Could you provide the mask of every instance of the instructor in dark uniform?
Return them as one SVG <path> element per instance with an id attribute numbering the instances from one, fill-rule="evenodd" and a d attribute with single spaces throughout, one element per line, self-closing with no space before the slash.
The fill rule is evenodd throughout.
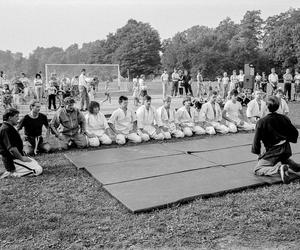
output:
<path id="1" fill-rule="evenodd" d="M 258 163 L 254 169 L 254 173 L 257 175 L 261 175 L 270 176 L 280 174 L 283 183 L 289 183 L 289 172 L 300 172 L 300 165 L 291 159 L 292 153 L 290 145 L 290 142 L 296 143 L 298 138 L 298 131 L 292 124 L 290 120 L 287 116 L 276 113 L 279 107 L 279 99 L 275 96 L 270 96 L 267 101 L 267 106 L 270 113 L 266 116 L 258 121 L 256 127 L 256 131 L 252 147 L 252 153 L 259 155 Z M 261 140 L 263 143 L 265 148 L 265 152 L 261 153 Z"/>

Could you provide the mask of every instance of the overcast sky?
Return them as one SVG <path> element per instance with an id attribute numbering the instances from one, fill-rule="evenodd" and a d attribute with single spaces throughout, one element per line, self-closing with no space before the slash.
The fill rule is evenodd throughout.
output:
<path id="1" fill-rule="evenodd" d="M 236 22 L 240 21 L 247 10 L 261 10 L 263 18 L 286 11 L 290 8 L 300 8 L 300 0 L 0 0 L 0 21 L 1 27 L 0 46 L 0 50 L 10 50 L 13 52 L 21 52 L 26 56 L 38 46 L 47 47 L 56 46 L 65 48 L 74 43 L 82 44 L 83 43 L 106 38 L 107 34 L 125 25 L 128 19 L 132 18 L 144 22 L 150 23 L 159 33 L 162 39 L 171 37 L 177 32 L 182 31 L 195 25 L 205 25 L 211 27 L 216 27 L 220 21 L 228 16 Z"/>

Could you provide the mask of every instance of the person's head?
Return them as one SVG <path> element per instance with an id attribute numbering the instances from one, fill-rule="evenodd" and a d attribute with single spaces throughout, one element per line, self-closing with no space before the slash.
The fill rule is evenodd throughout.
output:
<path id="1" fill-rule="evenodd" d="M 38 72 L 35 76 L 36 79 L 41 79 L 41 76 Z"/>
<path id="2" fill-rule="evenodd" d="M 121 108 L 123 109 L 127 109 L 128 103 L 128 97 L 126 96 L 120 96 L 118 101 Z"/>
<path id="3" fill-rule="evenodd" d="M 54 85 L 54 81 L 52 80 L 50 80 L 49 83 L 52 88 Z"/>
<path id="4" fill-rule="evenodd" d="M 95 115 L 99 113 L 100 109 L 100 105 L 99 103 L 95 101 L 92 101 L 89 103 L 88 110 L 90 114 L 94 114 Z"/>
<path id="5" fill-rule="evenodd" d="M 174 68 L 174 72 L 177 72 L 177 70 L 178 69 Z"/>
<path id="6" fill-rule="evenodd" d="M 4 71 L 0 71 L 0 77 L 3 77 Z"/>
<path id="7" fill-rule="evenodd" d="M 170 108 L 171 102 L 171 98 L 172 100 L 171 96 L 166 96 L 166 98 L 165 96 L 163 100 L 164 106 L 167 110 L 168 109 Z"/>
<path id="8" fill-rule="evenodd" d="M 262 72 L 262 76 L 265 76 L 265 72 Z"/>
<path id="9" fill-rule="evenodd" d="M 232 73 L 234 75 L 236 75 L 236 70 L 233 70 Z"/>
<path id="10" fill-rule="evenodd" d="M 218 92 L 217 91 L 213 91 L 211 97 L 210 98 L 210 102 L 214 104 L 216 101 L 218 96 Z"/>
<path id="11" fill-rule="evenodd" d="M 255 92 L 255 99 L 258 100 L 262 100 L 263 96 L 264 96 L 264 92 L 262 90 L 258 90 L 256 91 Z"/>
<path id="12" fill-rule="evenodd" d="M 84 76 L 86 73 L 86 69 L 82 69 L 81 72 Z"/>
<path id="13" fill-rule="evenodd" d="M 21 74 L 22 77 L 26 77 L 26 75 L 23 71 Z"/>
<path id="14" fill-rule="evenodd" d="M 239 92 L 235 89 L 233 89 L 230 93 L 230 97 L 233 102 L 237 101 L 238 93 Z"/>
<path id="15" fill-rule="evenodd" d="M 40 102 L 36 100 L 32 100 L 29 105 L 30 110 L 34 113 L 37 114 L 40 112 L 41 106 Z"/>
<path id="16" fill-rule="evenodd" d="M 188 71 L 186 70 L 184 70 L 184 75 L 188 75 Z"/>
<path id="17" fill-rule="evenodd" d="M 5 90 L 9 90 L 9 85 L 8 84 L 4 84 L 4 88 Z"/>
<path id="18" fill-rule="evenodd" d="M 271 68 L 271 73 L 275 73 L 275 68 Z"/>
<path id="19" fill-rule="evenodd" d="M 151 98 L 152 100 L 151 96 L 147 95 L 145 95 L 143 99 L 144 100 L 144 104 L 147 110 L 148 109 L 149 109 L 151 105 Z"/>
<path id="20" fill-rule="evenodd" d="M 259 76 L 260 74 L 259 75 L 258 71 L 256 75 Z"/>
<path id="21" fill-rule="evenodd" d="M 197 101 L 194 102 L 194 106 L 197 111 L 200 111 L 202 106 L 202 103 L 201 102 L 197 100 Z"/>
<path id="22" fill-rule="evenodd" d="M 280 104 L 279 99 L 275 96 L 270 96 L 267 100 L 266 104 L 268 109 L 271 113 L 273 113 L 278 110 Z"/>
<path id="23" fill-rule="evenodd" d="M 18 124 L 19 116 L 19 111 L 17 109 L 13 108 L 8 108 L 10 109 L 6 109 L 3 115 L 3 121 L 8 122 L 14 126 Z"/>
<path id="24" fill-rule="evenodd" d="M 165 69 L 164 68 L 164 73 L 167 74 L 167 70 Z"/>
<path id="25" fill-rule="evenodd" d="M 185 97 L 183 100 L 183 104 L 186 108 L 190 108 L 191 104 L 191 97 L 187 96 L 189 97 Z"/>
<path id="26" fill-rule="evenodd" d="M 71 97 L 67 97 L 64 99 L 65 107 L 66 111 L 72 112 L 74 110 L 75 100 Z"/>
<path id="27" fill-rule="evenodd" d="M 239 70 L 239 74 L 243 75 L 241 74 L 243 74 L 243 70 Z"/>
<path id="28" fill-rule="evenodd" d="M 280 88 L 276 90 L 275 95 L 277 98 L 281 99 L 283 97 L 284 93 L 282 89 Z"/>
<path id="29" fill-rule="evenodd" d="M 223 75 L 225 77 L 227 77 L 227 72 L 224 72 Z"/>
<path id="30" fill-rule="evenodd" d="M 287 75 L 288 74 L 290 73 L 290 69 L 288 67 L 286 70 Z"/>

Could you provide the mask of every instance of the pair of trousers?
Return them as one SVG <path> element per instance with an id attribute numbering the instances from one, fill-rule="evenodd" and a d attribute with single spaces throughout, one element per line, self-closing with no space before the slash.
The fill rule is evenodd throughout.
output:
<path id="1" fill-rule="evenodd" d="M 291 98 L 291 83 L 284 83 L 284 94 L 286 97 L 288 93 L 288 99 L 290 102 Z"/>
<path id="2" fill-rule="evenodd" d="M 193 96 L 193 92 L 192 89 L 191 84 L 188 84 L 188 83 L 184 85 L 186 95 L 188 95 L 190 93 L 191 96 Z"/>
<path id="3" fill-rule="evenodd" d="M 53 108 L 56 109 L 56 95 L 54 94 L 50 94 L 48 97 L 48 109 L 50 110 L 53 104 Z"/>
<path id="4" fill-rule="evenodd" d="M 85 103 L 86 109 L 88 109 L 89 103 L 89 98 L 88 93 L 86 87 L 82 86 L 81 85 L 80 97 L 81 109 L 83 109 Z"/>
<path id="5" fill-rule="evenodd" d="M 172 82 L 171 91 L 171 96 L 177 96 L 178 90 L 178 81 L 174 81 Z"/>

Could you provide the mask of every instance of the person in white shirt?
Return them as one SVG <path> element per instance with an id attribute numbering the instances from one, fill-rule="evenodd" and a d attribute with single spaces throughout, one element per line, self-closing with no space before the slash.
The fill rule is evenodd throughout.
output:
<path id="1" fill-rule="evenodd" d="M 100 110 L 100 105 L 98 102 L 92 101 L 89 105 L 88 109 L 88 113 L 85 115 L 86 123 L 86 134 L 88 137 L 89 145 L 95 147 L 99 146 L 101 143 L 107 145 L 111 144 L 112 140 L 111 136 L 108 135 L 113 133 L 112 132 L 104 115 Z"/>
<path id="2" fill-rule="evenodd" d="M 246 115 L 248 119 L 251 123 L 256 124 L 256 123 L 260 118 L 264 117 L 267 113 L 267 108 L 266 103 L 262 100 L 263 98 L 264 92 L 260 91 L 262 90 L 259 90 L 255 91 L 255 98 L 248 103 L 247 108 Z"/>
<path id="3" fill-rule="evenodd" d="M 203 128 L 195 124 L 195 118 L 196 112 L 195 108 L 191 107 L 191 99 L 190 97 L 186 97 L 183 101 L 183 107 L 179 108 L 175 114 L 175 118 L 178 122 L 182 129 L 185 136 L 192 136 L 193 134 L 194 133 L 198 135 L 205 134 L 206 132 Z"/>
<path id="4" fill-rule="evenodd" d="M 290 68 L 286 69 L 286 73 L 283 75 L 284 85 L 284 95 L 288 97 L 288 101 L 291 101 L 291 93 L 293 77 L 291 73 L 290 74 L 290 69 L 288 69 Z"/>
<path id="5" fill-rule="evenodd" d="M 171 92 L 171 96 L 173 97 L 175 96 L 176 98 L 178 91 L 178 84 L 180 77 L 178 73 L 176 68 L 174 68 L 174 71 L 171 76 L 172 81 Z"/>
<path id="6" fill-rule="evenodd" d="M 168 76 L 167 70 L 164 70 L 163 74 L 161 76 L 162 86 L 163 94 L 163 98 L 167 97 L 166 96 L 166 94 L 169 82 L 169 74 Z"/>
<path id="7" fill-rule="evenodd" d="M 244 86 L 244 82 L 245 76 L 243 72 L 243 70 L 239 70 L 238 81 L 239 81 L 238 86 L 238 91 L 241 92 Z"/>
<path id="8" fill-rule="evenodd" d="M 37 73 L 34 80 L 34 88 L 36 96 L 38 101 L 42 101 L 43 91 L 43 82 L 40 74 L 38 73 Z"/>
<path id="9" fill-rule="evenodd" d="M 294 100 L 297 101 L 300 96 L 300 70 L 298 69 L 295 70 L 294 83 L 294 87 L 295 91 L 294 96 Z"/>
<path id="10" fill-rule="evenodd" d="M 238 88 L 239 80 L 239 79 L 236 73 L 236 70 L 233 70 L 232 74 L 230 78 L 230 83 L 229 92 L 231 92 L 233 90 Z"/>
<path id="11" fill-rule="evenodd" d="M 88 87 L 87 79 L 86 74 L 86 70 L 84 69 L 82 69 L 79 78 L 79 83 L 80 101 L 81 109 L 79 110 L 83 111 L 84 109 L 84 103 L 86 107 L 86 111 L 89 105 Z"/>
<path id="12" fill-rule="evenodd" d="M 287 115 L 289 114 L 289 108 L 286 101 L 285 101 L 283 97 L 284 95 L 284 93 L 282 89 L 280 88 L 276 90 L 275 94 L 276 96 L 279 100 L 279 105 L 280 103 L 278 110 L 276 112 L 280 114 Z"/>
<path id="13" fill-rule="evenodd" d="M 230 95 L 231 99 L 226 102 L 222 113 L 222 117 L 226 120 L 226 124 L 230 129 L 231 131 L 244 130 L 254 130 L 255 128 L 255 124 L 251 124 L 246 122 L 245 121 L 241 103 L 237 101 L 238 94 L 238 90 L 231 90 Z"/>
<path id="14" fill-rule="evenodd" d="M 171 96 L 166 96 L 163 100 L 163 105 L 157 109 L 158 118 L 163 127 L 163 129 L 165 132 L 169 132 L 170 136 L 167 134 L 166 134 L 168 138 L 171 138 L 171 134 L 172 135 L 176 138 L 182 138 L 184 137 L 184 133 L 181 130 L 179 124 L 178 126 L 178 121 L 175 120 L 175 111 L 172 107 L 171 109 Z"/>
<path id="15" fill-rule="evenodd" d="M 199 68 L 197 75 L 197 88 L 196 97 L 198 97 L 198 98 L 204 94 L 205 92 L 204 88 L 203 77 L 201 73 L 201 71 Z"/>
<path id="16" fill-rule="evenodd" d="M 275 68 L 273 68 L 271 69 L 271 73 L 268 77 L 268 80 L 272 88 L 272 92 L 270 93 L 273 95 L 277 89 L 278 85 L 278 76 L 275 71 Z"/>
<path id="17" fill-rule="evenodd" d="M 195 112 L 195 125 L 199 126 L 205 130 L 205 133 L 212 135 L 216 134 L 216 132 L 213 126 L 205 120 L 205 116 L 204 115 L 202 111 L 201 113 L 202 103 L 200 101 L 196 101 L 194 102 Z"/>
<path id="18" fill-rule="evenodd" d="M 138 108 L 136 112 L 137 118 L 137 123 L 139 131 L 138 134 L 142 133 L 144 134 L 148 134 L 150 138 L 157 140 L 162 140 L 165 138 L 164 134 L 162 130 L 162 125 L 159 120 L 155 108 L 151 106 L 151 97 L 147 95 L 145 96 L 144 97 L 144 103 L 142 106 Z"/>
<path id="19" fill-rule="evenodd" d="M 255 89 L 258 90 L 261 88 L 262 88 L 261 81 L 262 83 L 262 77 L 257 71 L 257 73 L 255 77 Z"/>
<path id="20" fill-rule="evenodd" d="M 216 132 L 220 133 L 225 134 L 229 132 L 237 132 L 234 130 L 230 131 L 230 130 L 226 125 L 222 124 L 222 113 L 221 109 L 219 105 L 216 101 L 219 94 L 215 91 L 214 90 L 208 102 L 204 103 L 202 106 L 201 111 L 202 115 L 207 123 L 211 125 L 215 130 Z"/>
<path id="21" fill-rule="evenodd" d="M 147 87 L 145 83 L 145 75 L 142 74 L 139 79 L 139 88 L 140 92 L 139 94 L 142 98 L 147 95 Z"/>
<path id="22" fill-rule="evenodd" d="M 128 109 L 128 98 L 125 96 L 120 96 L 119 99 L 119 103 L 120 107 L 112 113 L 111 117 L 109 118 L 108 123 L 110 127 L 114 132 L 116 135 L 116 142 L 121 145 L 125 144 L 127 139 L 132 142 L 135 143 L 139 143 L 143 141 L 147 141 L 151 139 L 150 138 L 147 134 L 140 133 L 138 136 L 137 131 L 137 119 L 135 113 L 131 110 Z"/>
<path id="23" fill-rule="evenodd" d="M 228 97 L 229 87 L 229 80 L 230 80 L 228 76 L 227 77 L 227 72 L 224 72 L 223 75 L 222 82 L 221 87 L 222 85 L 221 89 L 223 94 L 223 98 L 226 99 L 227 95 Z"/>

